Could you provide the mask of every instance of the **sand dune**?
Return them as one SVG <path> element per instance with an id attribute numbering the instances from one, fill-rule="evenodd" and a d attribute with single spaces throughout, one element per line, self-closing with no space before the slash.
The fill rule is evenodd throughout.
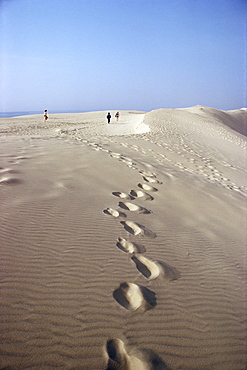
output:
<path id="1" fill-rule="evenodd" d="M 1 279 L 1 330 L 2 336 L 0 368 L 16 369 L 127 369 L 242 370 L 246 368 L 246 225 L 246 110 L 222 111 L 200 106 L 181 109 L 161 109 L 150 112 L 120 111 L 120 120 L 107 125 L 105 117 L 107 112 L 50 115 L 45 124 L 41 115 L 0 119 L 0 201 Z"/>

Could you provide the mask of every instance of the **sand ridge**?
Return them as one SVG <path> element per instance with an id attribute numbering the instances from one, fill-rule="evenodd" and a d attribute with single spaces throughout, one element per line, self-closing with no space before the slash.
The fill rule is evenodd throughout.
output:
<path id="1" fill-rule="evenodd" d="M 237 127 L 243 114 L 216 111 L 198 107 L 176 110 L 159 110 L 147 113 L 120 112 L 120 124 L 134 124 L 126 136 L 116 121 L 107 126 L 104 112 L 69 115 L 52 115 L 46 126 L 37 116 L 3 120 L 0 138 L 0 205 L 2 272 L 1 310 L 3 319 L 1 330 L 3 334 L 1 367 L 20 368 L 34 368 L 139 369 L 244 369 L 246 364 L 246 287 L 245 275 L 246 239 L 245 229 L 246 205 L 246 138 L 223 121 L 227 116 L 233 125 L 235 115 Z M 140 133 L 136 130 L 135 120 L 149 125 L 149 131 Z"/>

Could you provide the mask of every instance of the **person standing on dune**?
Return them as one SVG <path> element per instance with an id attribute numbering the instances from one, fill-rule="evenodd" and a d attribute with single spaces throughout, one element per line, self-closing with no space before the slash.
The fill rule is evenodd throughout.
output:
<path id="1" fill-rule="evenodd" d="M 106 118 L 107 118 L 108 122 L 109 125 L 111 117 L 111 115 L 109 111 L 108 114 Z"/>
<path id="2" fill-rule="evenodd" d="M 115 116 L 116 120 L 117 122 L 119 118 L 119 112 L 116 112 Z"/>

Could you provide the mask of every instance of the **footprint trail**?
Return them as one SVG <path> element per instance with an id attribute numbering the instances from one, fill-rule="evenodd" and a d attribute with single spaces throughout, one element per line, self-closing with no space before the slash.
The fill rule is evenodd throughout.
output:
<path id="1" fill-rule="evenodd" d="M 137 221 L 128 218 L 129 214 L 136 215 L 136 219 L 140 215 L 151 215 L 152 211 L 141 205 L 135 203 L 135 200 L 146 201 L 153 201 L 154 197 L 148 193 L 155 193 L 159 190 L 156 186 L 162 185 L 162 182 L 158 179 L 156 174 L 152 172 L 139 169 L 138 171 L 143 179 L 143 183 L 138 182 L 137 189 L 133 189 L 129 192 L 113 191 L 112 195 L 122 200 L 118 202 L 118 207 L 126 212 L 126 214 L 114 208 L 107 208 L 102 211 L 106 214 L 116 218 L 125 216 L 125 220 L 120 221 L 128 235 L 128 238 L 118 237 L 116 247 L 129 256 L 131 261 L 142 276 L 150 282 L 159 279 L 166 281 L 172 281 L 179 278 L 180 274 L 175 268 L 170 265 L 160 261 L 155 261 L 142 255 L 146 252 L 145 246 L 129 239 L 131 238 L 144 237 L 154 239 L 157 237 L 156 233 Z M 157 304 L 157 300 L 155 292 L 144 286 L 131 282 L 127 281 L 120 284 L 118 288 L 113 291 L 113 297 L 118 304 L 127 310 L 142 313 L 155 308 Z M 108 340 L 106 346 L 106 350 L 108 358 L 108 369 L 139 369 L 153 368 L 153 366 L 149 367 L 150 360 L 142 362 L 137 358 L 128 355 L 124 343 L 119 339 Z M 133 160 L 116 152 L 111 152 L 110 155 L 115 159 L 120 160 L 132 168 L 137 169 L 136 164 Z M 160 360 L 160 368 L 167 369 L 162 360 Z M 153 358 L 159 359 L 156 353 Z M 146 359 L 149 358 L 146 351 Z"/>

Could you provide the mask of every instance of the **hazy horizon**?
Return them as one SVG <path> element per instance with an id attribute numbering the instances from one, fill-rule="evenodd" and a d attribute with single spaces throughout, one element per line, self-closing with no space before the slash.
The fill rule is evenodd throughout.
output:
<path id="1" fill-rule="evenodd" d="M 131 109 L 147 111 L 160 108 L 180 108 L 200 105 L 225 110 L 239 109 L 246 106 L 246 26 L 247 4 L 241 0 L 196 1 L 180 0 L 175 1 L 151 0 L 42 0 L 0 0 L 1 38 L 0 70 L 2 77 L 0 92 L 3 98 L 0 104 L 0 112 L 10 112 L 41 111 L 45 109 L 52 111 L 84 111 L 107 110 L 114 106 L 118 110 Z"/>
<path id="2" fill-rule="evenodd" d="M 101 110 L 95 109 L 90 111 L 79 109 L 73 110 L 67 109 L 69 110 L 48 110 L 48 114 L 67 114 L 80 113 L 101 112 L 105 112 L 110 111 L 111 113 L 119 111 L 116 109 L 107 108 L 105 109 L 99 109 Z M 34 110 L 36 111 L 31 110 L 25 111 L 11 111 L 0 112 L 0 118 L 9 118 L 17 116 L 32 115 L 41 114 L 42 116 L 44 110 L 40 109 L 41 110 Z M 134 111 L 147 113 L 154 110 L 150 109 L 150 111 L 145 110 L 141 110 L 131 109 L 125 108 L 127 109 L 119 109 L 120 112 L 121 111 Z M 189 107 L 166 108 L 162 107 L 154 109 L 155 110 L 164 109 L 182 109 L 191 108 L 191 106 L 187 106 Z M 240 110 L 247 109 L 246 107 L 240 107 L 242 108 L 238 108 L 235 110 Z M 203 106 L 206 108 L 210 108 L 217 109 L 217 108 Z M 230 110 L 232 109 L 228 110 L 221 110 L 224 111 L 232 111 L 236 109 Z M 196 106 L 200 106 L 202 105 L 198 105 Z"/>

